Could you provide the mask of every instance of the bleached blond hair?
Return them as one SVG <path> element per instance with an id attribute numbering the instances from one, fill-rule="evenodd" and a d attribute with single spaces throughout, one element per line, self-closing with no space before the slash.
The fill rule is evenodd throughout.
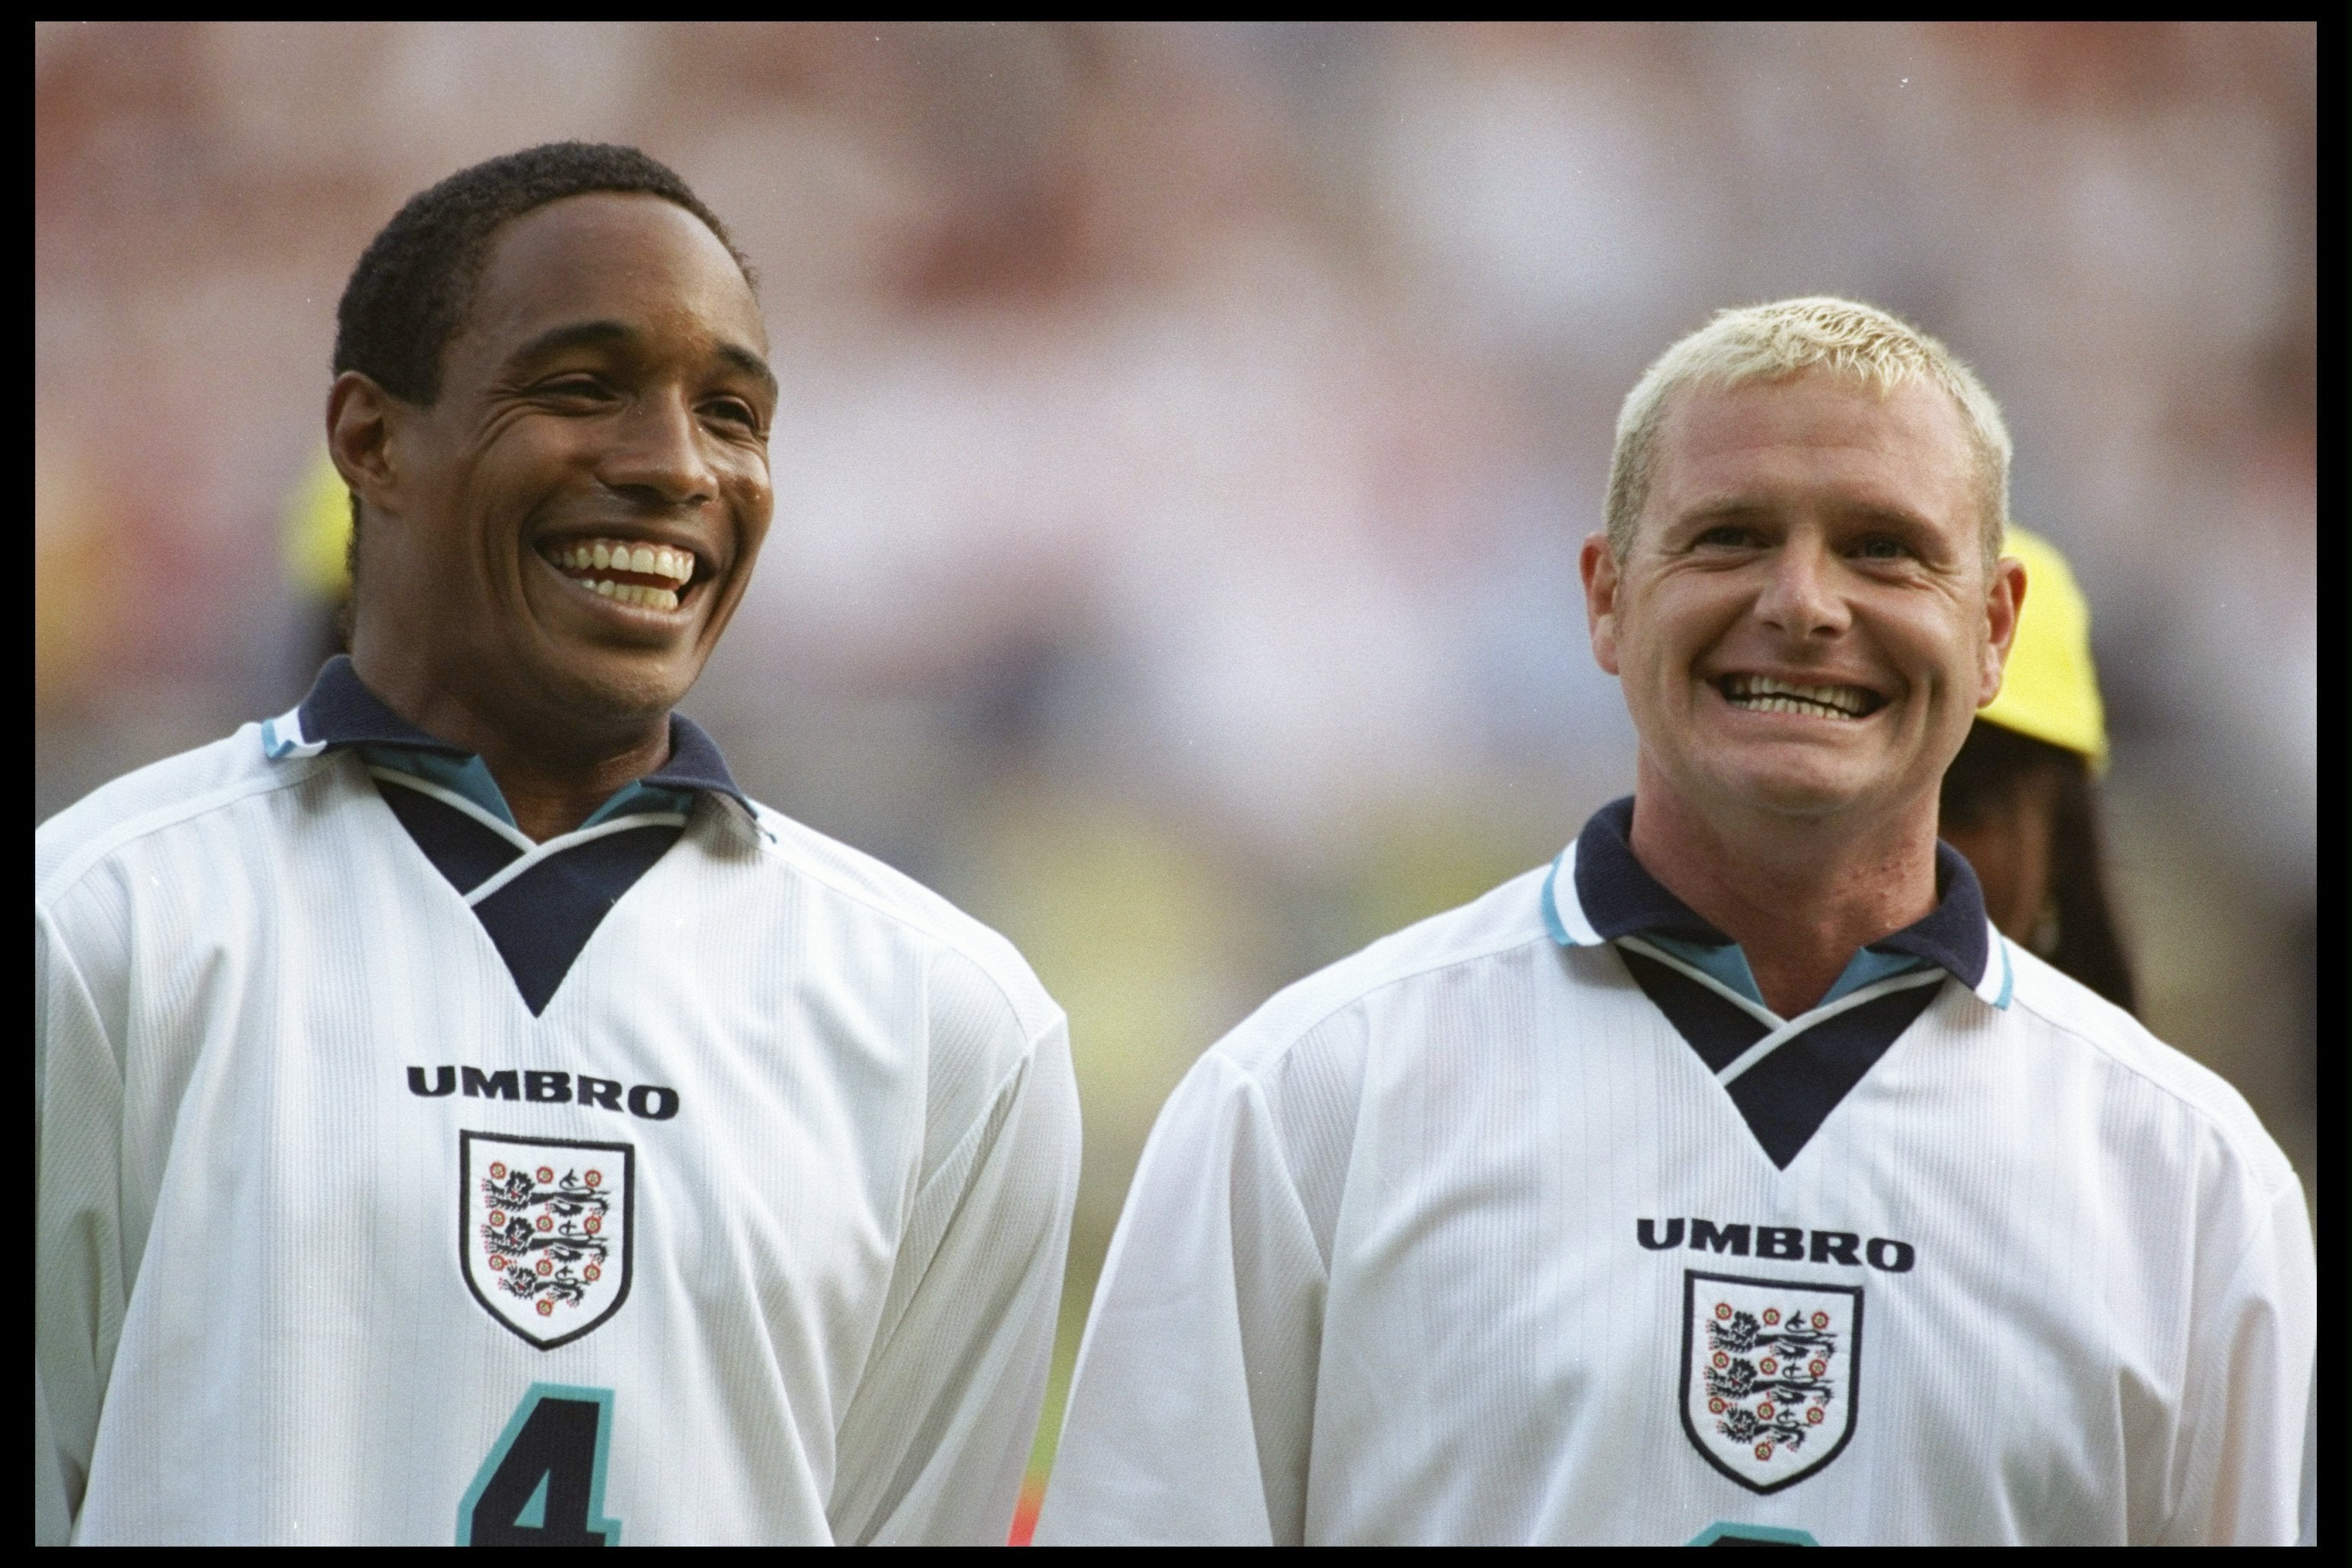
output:
<path id="1" fill-rule="evenodd" d="M 1707 323 L 1674 344 L 1651 364 L 1627 396 L 1618 416 L 1604 519 L 1612 553 L 1622 562 L 1631 546 L 1654 475 L 1658 434 L 1675 392 L 1690 385 L 1727 387 L 1757 380 L 1780 380 L 1817 367 L 1860 379 L 1885 395 L 1916 378 L 1946 391 L 1960 412 L 1975 468 L 1986 570 L 1998 560 L 2007 517 L 2011 443 L 1998 405 L 1974 373 L 1936 339 L 1871 305 L 1832 297 L 1806 297 L 1721 310 Z"/>

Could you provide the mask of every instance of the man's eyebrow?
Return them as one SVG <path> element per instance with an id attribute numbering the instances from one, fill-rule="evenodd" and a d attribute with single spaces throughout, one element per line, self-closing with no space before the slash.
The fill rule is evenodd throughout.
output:
<path id="1" fill-rule="evenodd" d="M 780 393 L 777 378 L 763 358 L 752 351 L 736 344 L 722 342 L 717 346 L 716 352 L 719 358 L 759 382 L 771 399 L 774 399 Z"/>
<path id="2" fill-rule="evenodd" d="M 1681 511 L 1671 520 L 1675 526 L 1699 527 L 1766 519 L 1781 515 L 1787 508 L 1771 499 L 1729 495 L 1709 498 Z M 1836 504 L 1833 510 L 1844 522 L 1910 531 L 1933 530 L 1932 522 L 1917 511 L 1903 505 L 1866 501 Z"/>
<path id="3" fill-rule="evenodd" d="M 593 320 L 557 326 L 525 342 L 511 357 L 510 363 L 526 363 L 577 348 L 625 346 L 639 341 L 641 334 L 625 322 L 612 320 Z M 755 379 L 772 398 L 779 395 L 778 380 L 763 358 L 753 351 L 734 343 L 721 342 L 715 347 L 717 355 L 734 369 Z"/>
<path id="4" fill-rule="evenodd" d="M 1861 521 L 1909 527 L 1932 526 L 1931 521 L 1916 509 L 1897 504 L 1863 503 L 1853 508 L 1853 515 Z"/>
<path id="5" fill-rule="evenodd" d="M 1734 522 L 1771 516 L 1779 510 L 1767 500 L 1737 496 L 1720 496 L 1707 499 L 1675 515 L 1673 524 L 1685 527 Z"/>
<path id="6" fill-rule="evenodd" d="M 569 323 L 551 329 L 526 342 L 510 356 L 510 362 L 520 363 L 549 357 L 572 348 L 610 346 L 635 340 L 637 333 L 624 322 L 608 320 L 596 320 Z"/>

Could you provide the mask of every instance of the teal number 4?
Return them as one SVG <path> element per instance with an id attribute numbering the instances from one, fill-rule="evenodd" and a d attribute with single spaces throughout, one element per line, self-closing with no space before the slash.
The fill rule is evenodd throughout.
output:
<path id="1" fill-rule="evenodd" d="M 457 1512 L 456 1542 L 462 1546 L 606 1546 L 620 1542 L 621 1521 L 602 1516 L 614 1394 L 610 1390 L 538 1383 L 530 1386 L 482 1464 Z"/>
<path id="2" fill-rule="evenodd" d="M 1811 1533 L 1800 1529 L 1718 1521 L 1712 1524 L 1686 1544 L 1694 1546 L 1813 1546 L 1819 1544 Z"/>

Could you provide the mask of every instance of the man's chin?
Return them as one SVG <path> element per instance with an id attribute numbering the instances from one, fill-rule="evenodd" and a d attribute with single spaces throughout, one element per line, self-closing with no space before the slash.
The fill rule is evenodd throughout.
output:
<path id="1" fill-rule="evenodd" d="M 528 679 L 550 710 L 572 719 L 585 728 L 624 730 L 646 724 L 667 716 L 691 686 L 699 668 L 669 650 L 556 647 L 537 649 Z"/>
<path id="2" fill-rule="evenodd" d="M 711 604 L 707 597 L 661 616 L 647 611 L 612 613 L 593 598 L 583 605 L 574 589 L 550 572 L 527 585 L 523 636 L 513 650 L 516 661 L 531 667 L 538 684 L 587 718 L 618 723 L 667 713 L 694 684 L 712 646 Z M 707 596 L 721 585 L 715 583 L 701 590 Z"/>
<path id="3" fill-rule="evenodd" d="M 1717 776 L 1712 793 L 1724 803 L 1749 811 L 1802 820 L 1825 820 L 1864 809 L 1882 793 L 1873 786 L 1880 781 L 1855 778 L 1843 770 L 1823 767 L 1765 767 L 1738 770 Z"/>

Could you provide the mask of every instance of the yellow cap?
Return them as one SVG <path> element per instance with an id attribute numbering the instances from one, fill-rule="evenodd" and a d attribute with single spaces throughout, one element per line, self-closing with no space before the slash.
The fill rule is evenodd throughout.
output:
<path id="1" fill-rule="evenodd" d="M 2090 648 L 2088 605 L 2064 558 L 2047 542 L 2013 524 L 2007 530 L 2003 553 L 2020 561 L 2027 570 L 2027 589 L 1999 696 L 1979 712 L 1982 719 L 2089 758 L 2095 771 L 2105 772 L 2108 752 L 2103 709 Z"/>
<path id="2" fill-rule="evenodd" d="M 322 448 L 289 499 L 284 519 L 283 546 L 285 565 L 290 578 L 302 590 L 320 601 L 339 601 L 349 587 L 348 552 L 352 524 L 350 493 L 333 464 Z"/>

